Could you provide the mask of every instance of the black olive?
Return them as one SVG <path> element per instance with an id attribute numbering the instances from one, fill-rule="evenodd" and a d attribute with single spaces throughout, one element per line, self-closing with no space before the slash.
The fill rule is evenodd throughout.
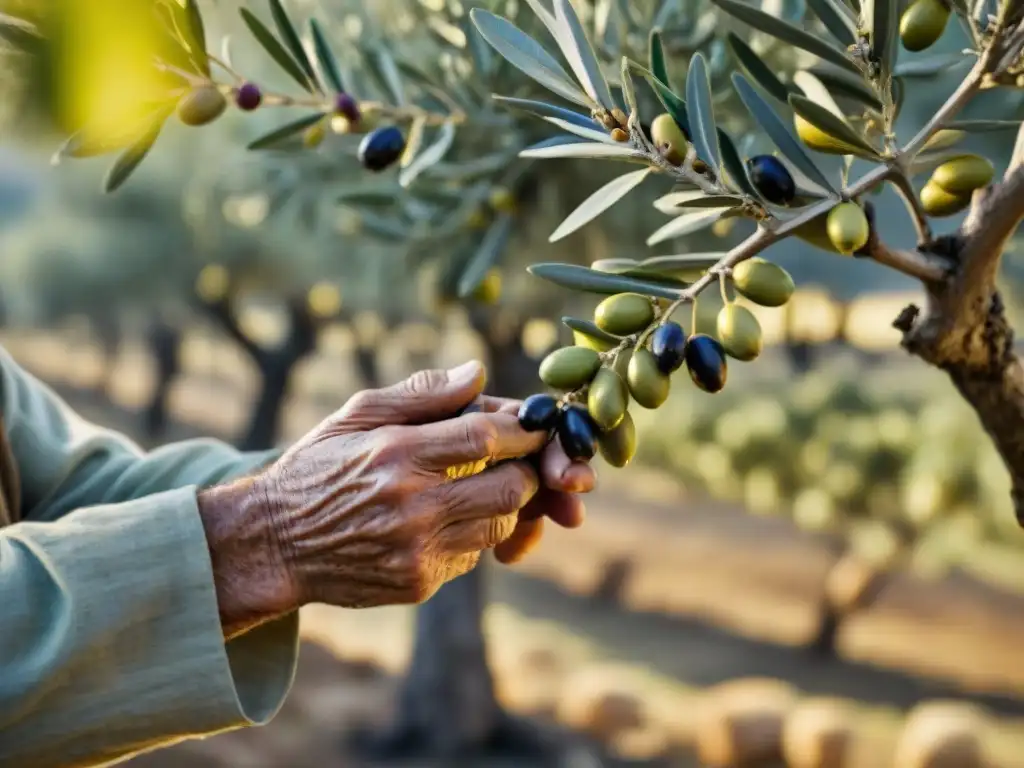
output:
<path id="1" fill-rule="evenodd" d="M 679 369 L 685 361 L 686 337 L 685 332 L 679 324 L 674 322 L 668 322 L 659 326 L 652 335 L 650 347 L 658 368 L 661 373 L 668 375 Z"/>
<path id="2" fill-rule="evenodd" d="M 688 339 L 685 352 L 685 359 L 691 379 L 699 388 L 707 392 L 714 393 L 724 389 L 727 377 L 727 363 L 724 349 L 720 343 L 714 338 L 704 334 L 695 334 Z"/>
<path id="3" fill-rule="evenodd" d="M 520 426 L 527 431 L 550 431 L 556 428 L 559 420 L 559 404 L 555 398 L 546 394 L 535 394 L 526 398 L 519 409 L 518 416 Z"/>
<path id="4" fill-rule="evenodd" d="M 405 138 L 399 129 L 394 126 L 385 126 L 377 129 L 367 134 L 360 143 L 358 150 L 358 158 L 363 167 L 371 171 L 378 172 L 387 168 L 400 158 L 405 148 Z"/>
<path id="5" fill-rule="evenodd" d="M 760 155 L 749 159 L 748 164 L 750 181 L 767 201 L 777 204 L 786 204 L 793 201 L 796 196 L 796 184 L 791 174 L 782 162 L 776 157 L 769 155 Z"/>
<path id="6" fill-rule="evenodd" d="M 598 431 L 585 407 L 577 404 L 563 406 L 560 415 L 557 431 L 563 449 L 566 455 L 572 460 L 588 461 L 594 457 L 597 451 L 597 435 Z"/>

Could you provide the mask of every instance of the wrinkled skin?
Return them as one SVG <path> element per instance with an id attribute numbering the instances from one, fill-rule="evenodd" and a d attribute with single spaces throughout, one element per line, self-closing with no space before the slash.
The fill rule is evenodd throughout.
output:
<path id="1" fill-rule="evenodd" d="M 243 604 L 239 614 L 267 613 L 257 607 L 270 601 L 278 614 L 315 601 L 348 608 L 425 602 L 444 583 L 474 568 L 484 550 L 493 549 L 499 562 L 512 563 L 524 556 L 540 539 L 545 517 L 569 529 L 582 524 L 584 508 L 577 494 L 592 490 L 596 478 L 589 465 L 571 462 L 555 441 L 545 447 L 546 434 L 522 430 L 517 420 L 518 401 L 481 396 L 486 379 L 483 368 L 474 361 L 451 371 L 423 371 L 392 387 L 360 392 L 293 446 L 272 466 L 249 480 L 211 492 L 220 508 L 247 508 L 269 523 L 261 558 L 236 567 L 241 558 L 214 551 L 214 565 L 236 562 L 233 571 L 245 573 L 245 581 L 219 591 L 223 613 L 233 601 Z M 475 475 L 452 481 L 445 476 L 446 467 L 482 460 L 501 463 Z M 234 540 L 260 538 L 236 535 L 245 525 L 221 522 L 220 529 L 234 529 Z M 450 417 L 475 401 L 481 412 Z M 231 505 L 222 499 L 232 494 L 247 501 Z"/>

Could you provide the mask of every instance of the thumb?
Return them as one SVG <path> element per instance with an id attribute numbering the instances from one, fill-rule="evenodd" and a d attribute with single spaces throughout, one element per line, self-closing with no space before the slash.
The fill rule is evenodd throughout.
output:
<path id="1" fill-rule="evenodd" d="M 389 425 L 403 425 L 427 423 L 454 417 L 480 395 L 486 383 L 486 373 L 482 363 L 474 360 L 449 370 L 430 370 L 418 371 L 403 381 L 389 387 L 359 392 L 349 400 L 337 415 L 350 429 L 367 430 Z"/>

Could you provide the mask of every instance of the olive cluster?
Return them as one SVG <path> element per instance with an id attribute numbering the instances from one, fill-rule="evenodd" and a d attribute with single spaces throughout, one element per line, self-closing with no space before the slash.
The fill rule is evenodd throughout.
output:
<path id="1" fill-rule="evenodd" d="M 587 461 L 599 452 L 610 465 L 623 468 L 631 461 L 637 446 L 635 426 L 628 410 L 631 401 L 646 409 L 657 409 L 668 400 L 673 374 L 685 367 L 693 384 L 707 393 L 718 393 L 726 386 L 729 358 L 751 362 L 764 348 L 761 327 L 752 311 L 729 300 L 718 314 L 715 336 L 699 333 L 687 334 L 680 324 L 670 319 L 672 305 L 637 293 L 621 293 L 607 297 L 596 307 L 593 323 L 574 322 L 574 345 L 553 351 L 540 363 L 540 380 L 560 395 L 537 394 L 525 399 L 519 413 L 520 426 L 529 431 L 544 431 L 557 436 L 570 459 Z M 787 303 L 794 290 L 792 278 L 782 267 L 756 256 L 734 266 L 729 276 L 736 292 L 760 306 L 777 307 Z"/>
<path id="2" fill-rule="evenodd" d="M 365 133 L 358 147 L 358 158 L 363 167 L 374 172 L 383 171 L 399 160 L 406 148 L 406 139 L 400 128 L 394 125 L 376 126 L 375 114 L 363 112 L 355 98 L 347 93 L 337 93 L 328 117 L 308 127 L 303 134 L 303 142 L 308 147 L 316 147 L 325 139 L 327 121 L 340 133 Z M 221 87 L 211 82 L 192 86 L 177 102 L 176 113 L 183 124 L 196 127 L 211 123 L 222 115 L 228 104 L 228 99 Z M 264 104 L 264 95 L 257 83 L 245 82 L 229 90 L 236 106 L 243 111 L 252 112 Z"/>
<path id="3" fill-rule="evenodd" d="M 930 216 L 940 217 L 953 215 L 962 211 L 970 205 L 973 192 L 988 185 L 994 176 L 994 166 L 987 158 L 974 154 L 964 154 L 947 161 L 937 167 L 921 191 L 920 199 L 923 210 Z"/>

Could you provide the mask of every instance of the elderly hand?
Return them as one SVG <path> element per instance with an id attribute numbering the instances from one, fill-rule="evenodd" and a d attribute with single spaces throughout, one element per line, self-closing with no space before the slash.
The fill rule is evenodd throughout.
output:
<path id="1" fill-rule="evenodd" d="M 268 520 L 271 555 L 265 556 L 262 571 L 274 570 L 276 579 L 254 579 L 248 602 L 273 594 L 279 612 L 315 601 L 348 608 L 417 603 L 428 599 L 444 583 L 474 568 L 483 550 L 494 549 L 499 561 L 514 562 L 538 542 L 545 516 L 568 528 L 582 524 L 583 506 L 576 494 L 591 491 L 595 478 L 590 466 L 569 461 L 555 440 L 545 448 L 545 434 L 521 430 L 516 416 L 520 402 L 480 396 L 486 378 L 481 364 L 473 362 L 449 371 L 423 371 L 392 387 L 361 392 L 292 447 L 276 463 L 235 491 L 236 506 L 248 507 L 249 516 Z M 446 468 L 482 460 L 499 463 L 467 478 L 448 480 Z M 475 400 L 482 411 L 451 418 Z M 216 500 L 231 491 L 214 489 L 212 503 L 223 508 L 232 504 Z M 527 458 L 544 448 L 539 457 Z"/>

